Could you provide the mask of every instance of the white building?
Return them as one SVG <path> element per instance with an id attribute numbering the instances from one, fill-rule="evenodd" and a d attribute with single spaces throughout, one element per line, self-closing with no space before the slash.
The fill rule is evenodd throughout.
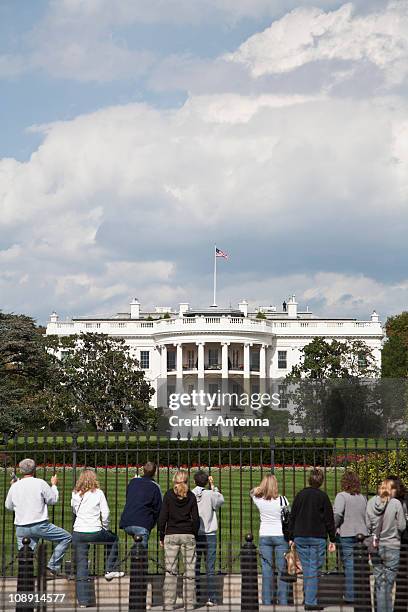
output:
<path id="1" fill-rule="evenodd" d="M 383 332 L 377 313 L 373 312 L 369 320 L 358 320 L 351 318 L 319 318 L 308 310 L 300 311 L 293 295 L 282 307 L 260 307 L 251 312 L 246 301 L 239 302 L 237 310 L 214 307 L 207 309 L 191 309 L 188 303 L 181 303 L 176 313 L 169 307 L 158 307 L 152 312 L 143 312 L 138 300 L 134 299 L 130 305 L 130 311 L 106 317 L 80 317 L 62 322 L 56 313 L 52 314 L 47 325 L 46 334 L 69 335 L 90 332 L 96 332 L 124 338 L 132 350 L 155 389 L 164 379 L 168 390 L 182 382 L 183 389 L 192 389 L 204 384 L 214 392 L 223 383 L 244 385 L 256 389 L 262 380 L 282 379 L 301 358 L 300 350 L 315 337 L 322 337 L 328 340 L 362 340 L 369 346 L 380 367 Z"/>

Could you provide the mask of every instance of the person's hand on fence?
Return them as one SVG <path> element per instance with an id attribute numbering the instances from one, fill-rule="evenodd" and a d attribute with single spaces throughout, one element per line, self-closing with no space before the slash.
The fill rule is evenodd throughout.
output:
<path id="1" fill-rule="evenodd" d="M 160 542 L 159 543 L 161 548 L 165 547 L 164 546 L 164 542 L 160 540 Z"/>
<path id="2" fill-rule="evenodd" d="M 55 473 L 51 478 L 51 485 L 53 486 L 58 484 L 58 477 Z"/>
<path id="3" fill-rule="evenodd" d="M 336 544 L 332 542 L 330 542 L 328 548 L 329 553 L 333 553 L 336 552 Z"/>
<path id="4" fill-rule="evenodd" d="M 211 475 L 208 477 L 208 481 L 210 485 L 211 490 L 215 489 L 214 488 L 214 480 L 212 476 Z"/>

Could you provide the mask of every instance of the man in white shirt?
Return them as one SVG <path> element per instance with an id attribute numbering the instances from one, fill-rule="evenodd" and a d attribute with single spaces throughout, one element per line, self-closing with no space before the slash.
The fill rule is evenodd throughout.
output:
<path id="1" fill-rule="evenodd" d="M 63 529 L 52 524 L 48 518 L 48 505 L 54 505 L 58 502 L 57 475 L 51 476 L 51 488 L 44 480 L 35 477 L 36 464 L 34 460 L 27 458 L 18 463 L 22 478 L 11 485 L 5 503 L 6 510 L 15 511 L 15 520 L 18 548 L 22 548 L 22 541 L 24 537 L 30 538 L 30 547 L 34 550 L 39 539 L 55 542 L 56 546 L 47 566 L 48 577 L 54 576 L 59 572 L 62 558 L 71 541 L 71 534 Z"/>

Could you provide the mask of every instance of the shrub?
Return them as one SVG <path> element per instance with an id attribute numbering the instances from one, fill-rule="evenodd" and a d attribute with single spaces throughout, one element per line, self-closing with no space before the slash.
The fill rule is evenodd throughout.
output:
<path id="1" fill-rule="evenodd" d="M 258 465 L 262 464 L 309 465 L 317 465 L 328 466 L 332 465 L 333 443 L 329 441 L 305 440 L 277 440 L 273 449 L 268 438 L 208 438 L 185 440 L 171 440 L 167 438 L 154 436 L 147 437 L 131 434 L 90 434 L 73 438 L 71 434 L 55 435 L 20 436 L 9 440 L 1 449 L 3 456 L 3 463 L 10 465 L 21 460 L 25 456 L 31 456 L 40 464 L 72 464 L 74 448 L 77 464 L 100 465 L 140 465 L 149 460 L 153 460 L 162 465 Z"/>
<path id="2" fill-rule="evenodd" d="M 406 441 L 402 441 L 396 450 L 384 450 L 371 452 L 366 455 L 359 458 L 356 464 L 356 468 L 362 483 L 365 490 L 372 493 L 376 492 L 379 482 L 391 474 L 400 476 L 408 485 L 408 445 Z"/>

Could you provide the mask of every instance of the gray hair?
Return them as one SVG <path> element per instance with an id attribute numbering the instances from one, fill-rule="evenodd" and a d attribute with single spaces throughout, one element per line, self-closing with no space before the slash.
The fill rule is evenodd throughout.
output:
<path id="1" fill-rule="evenodd" d="M 29 475 L 34 473 L 36 468 L 36 464 L 34 460 L 29 458 L 26 458 L 19 462 L 19 468 L 20 472 L 24 475 Z"/>

